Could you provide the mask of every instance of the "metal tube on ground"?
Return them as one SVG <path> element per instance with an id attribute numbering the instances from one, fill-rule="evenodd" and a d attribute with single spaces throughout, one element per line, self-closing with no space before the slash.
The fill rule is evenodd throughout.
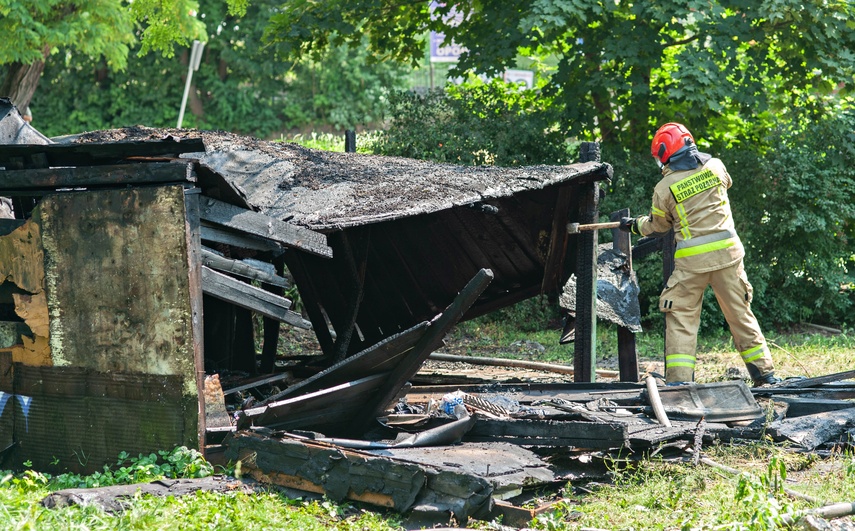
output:
<path id="1" fill-rule="evenodd" d="M 648 376 L 646 379 L 646 385 L 648 392 L 650 402 L 658 422 L 667 427 L 671 427 L 672 425 L 665 411 L 659 395 L 656 381 L 653 376 Z"/>

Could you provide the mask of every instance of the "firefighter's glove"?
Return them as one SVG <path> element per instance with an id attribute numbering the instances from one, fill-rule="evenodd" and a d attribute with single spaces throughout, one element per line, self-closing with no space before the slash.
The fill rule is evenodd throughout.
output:
<path id="1" fill-rule="evenodd" d="M 634 234 L 639 234 L 638 232 L 637 219 L 629 217 L 622 217 L 620 221 L 619 230 L 626 232 L 630 232 Z"/>

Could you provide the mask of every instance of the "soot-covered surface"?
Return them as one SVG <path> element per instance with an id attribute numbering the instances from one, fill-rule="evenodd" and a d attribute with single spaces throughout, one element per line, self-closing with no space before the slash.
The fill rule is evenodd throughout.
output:
<path id="1" fill-rule="evenodd" d="M 512 168 L 442 164 L 399 157 L 330 152 L 306 148 L 293 143 L 271 142 L 225 132 L 132 127 L 86 133 L 66 139 L 75 143 L 134 141 L 191 138 L 203 138 L 207 153 L 198 156 L 202 164 L 222 176 L 244 193 L 248 204 L 275 218 L 316 230 L 327 231 L 416 215 L 508 196 L 521 191 L 539 189 L 592 173 L 611 172 L 609 164 L 592 162 L 558 166 L 536 166 Z"/>

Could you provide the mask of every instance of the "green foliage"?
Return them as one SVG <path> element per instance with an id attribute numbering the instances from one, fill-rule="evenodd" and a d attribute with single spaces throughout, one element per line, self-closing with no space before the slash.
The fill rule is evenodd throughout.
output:
<path id="1" fill-rule="evenodd" d="M 735 498 L 739 504 L 741 514 L 728 517 L 724 522 L 729 522 L 728 529 L 746 529 L 762 531 L 777 529 L 784 525 L 786 517 L 795 519 L 797 514 L 792 504 L 785 501 L 784 486 L 786 479 L 786 467 L 784 461 L 776 457 L 772 457 L 768 464 L 766 472 L 758 477 L 750 474 L 744 473 L 740 475 L 736 489 Z M 733 516 L 738 516 L 735 522 Z"/>
<path id="2" fill-rule="evenodd" d="M 208 38 L 199 71 L 195 72 L 183 126 L 205 129 L 218 129 L 265 138 L 279 135 L 282 131 L 309 126 L 343 129 L 379 121 L 386 105 L 385 92 L 403 85 L 404 73 L 399 64 L 365 65 L 366 48 L 335 48 L 315 61 L 281 61 L 259 42 L 267 20 L 276 4 L 269 0 L 253 2 L 243 17 L 230 16 L 221 0 L 202 0 L 199 17 L 214 30 Z M 169 59 L 159 54 L 130 57 L 128 71 L 112 72 L 102 60 L 90 58 L 84 54 L 64 54 L 60 59 L 47 64 L 41 89 L 33 99 L 34 125 L 49 136 L 140 124 L 156 127 L 174 127 L 184 89 L 189 53 L 185 50 L 178 59 Z"/>
<path id="3" fill-rule="evenodd" d="M 515 85 L 494 80 L 487 84 L 476 82 L 465 87 L 450 87 L 446 90 L 434 90 L 422 95 L 411 92 L 399 92 L 390 97 L 390 125 L 380 135 L 372 149 L 377 153 L 469 165 L 487 164 L 505 166 L 541 164 L 561 164 L 569 161 L 568 149 L 564 142 L 564 135 L 554 126 L 557 118 L 546 100 L 537 91 L 521 89 Z"/>
<path id="4" fill-rule="evenodd" d="M 766 297 L 755 298 L 758 311 L 780 322 L 811 321 L 833 323 L 852 322 L 851 311 L 855 298 L 849 288 L 855 279 L 855 165 L 855 115 L 841 112 L 837 117 L 812 120 L 806 126 L 790 123 L 782 124 L 770 133 L 767 152 L 759 161 L 748 156 L 742 160 L 751 161 L 751 165 L 741 164 L 730 173 L 744 177 L 742 183 L 732 193 L 740 233 L 750 243 L 749 258 L 756 263 L 751 283 L 761 284 Z"/>
<path id="5" fill-rule="evenodd" d="M 146 455 L 141 454 L 134 458 L 125 452 L 120 453 L 117 463 L 113 467 L 105 465 L 103 470 L 84 476 L 78 474 L 68 473 L 52 476 L 30 470 L 26 471 L 19 477 L 11 478 L 12 484 L 23 490 L 39 488 L 49 488 L 53 490 L 69 488 L 89 488 L 146 482 L 162 478 L 198 478 L 210 476 L 214 473 L 214 468 L 202 456 L 198 451 L 182 447 L 178 447 L 170 451 L 160 451 Z"/>
<path id="6" fill-rule="evenodd" d="M 790 116 L 794 121 L 780 121 L 752 146 L 725 148 L 713 154 L 723 160 L 735 182 L 728 194 L 738 231 L 746 249 L 745 267 L 754 289 L 753 310 L 765 326 L 784 326 L 804 321 L 836 324 L 852 322 L 851 311 L 855 298 L 850 287 L 855 279 L 855 169 L 855 118 L 850 112 L 840 112 L 837 116 L 821 117 Z M 603 159 L 614 165 L 615 177 L 601 206 L 601 212 L 606 213 L 627 206 L 634 208 L 633 215 L 646 214 L 653 188 L 660 176 L 649 156 L 634 154 L 607 144 L 603 148 Z M 640 282 L 643 315 L 658 315 L 656 302 L 662 282 L 661 262 L 658 256 L 634 263 Z M 704 300 L 701 329 L 706 332 L 727 326 L 712 293 L 709 289 Z"/>
<path id="7" fill-rule="evenodd" d="M 448 39 L 466 48 L 453 75 L 475 72 L 492 74 L 517 65 L 518 56 L 533 57 L 538 63 L 549 57 L 554 65 L 546 91 L 564 111 L 564 127 L 571 135 L 627 145 L 641 152 L 655 124 L 676 119 L 688 124 L 698 137 L 712 144 L 726 144 L 735 139 L 757 136 L 774 115 L 805 107 L 822 113 L 828 98 L 850 92 L 855 60 L 855 27 L 852 23 L 855 7 L 851 2 L 745 0 L 738 3 L 694 0 L 666 3 L 544 0 L 495 2 L 475 0 L 441 3 L 432 18 L 428 2 L 401 3 L 394 0 L 299 0 L 285 3 L 272 20 L 265 37 L 285 53 L 297 58 L 345 43 L 355 44 L 367 38 L 375 59 L 392 58 L 417 64 L 423 54 L 428 30 L 442 31 Z M 452 7 L 461 17 L 448 16 Z"/>

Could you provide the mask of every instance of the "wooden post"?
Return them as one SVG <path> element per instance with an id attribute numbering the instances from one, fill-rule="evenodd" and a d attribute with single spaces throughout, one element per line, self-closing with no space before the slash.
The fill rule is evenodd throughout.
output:
<path id="1" fill-rule="evenodd" d="M 260 366 L 261 373 L 272 373 L 275 369 L 275 364 L 277 353 L 281 324 L 279 320 L 267 317 L 263 317 L 263 341 Z M 262 288 L 272 293 L 283 297 L 285 293 L 284 287 L 262 283 Z M 273 263 L 279 276 L 284 276 L 284 260 L 281 256 L 274 258 Z"/>
<path id="2" fill-rule="evenodd" d="M 194 344 L 193 349 L 198 406 L 198 416 L 195 427 L 199 449 L 204 452 L 206 427 L 205 408 L 205 390 L 203 299 L 201 276 L 202 263 L 200 208 L 200 189 L 194 188 L 184 191 L 188 270 L 188 283 L 190 294 L 190 300 L 192 331 Z M 188 435 L 194 427 L 187 425 L 186 428 Z M 185 419 L 191 419 L 192 415 L 185 415 Z"/>
<path id="3" fill-rule="evenodd" d="M 638 382 L 638 367 L 635 334 L 626 327 L 618 327 L 618 361 L 620 376 L 620 381 L 629 382 Z M 630 234 L 617 229 L 612 229 L 613 241 L 613 248 L 623 253 L 626 257 L 626 266 L 628 273 L 632 276 L 632 250 Z M 615 212 L 610 215 L 610 221 L 620 221 L 621 217 L 630 217 L 630 210 L 626 208 Z"/>
<path id="4" fill-rule="evenodd" d="M 598 230 L 584 231 L 577 235 L 577 262 L 576 329 L 574 345 L 574 382 L 593 382 L 595 377 L 596 343 L 596 312 L 597 252 Z M 580 224 L 596 223 L 598 216 L 599 184 L 595 182 L 581 186 L 583 196 L 579 220 Z"/>
<path id="5" fill-rule="evenodd" d="M 353 130 L 345 130 L 345 152 L 350 153 L 356 153 L 356 132 Z"/>
<path id="6" fill-rule="evenodd" d="M 596 342 L 596 294 L 598 246 L 598 230 L 583 232 L 577 235 L 577 257 L 576 326 L 574 346 L 574 382 L 592 382 L 595 378 Z M 585 224 L 598 222 L 599 184 L 594 182 L 581 186 L 582 199 L 580 206 L 579 224 Z M 580 162 L 595 162 L 600 160 L 599 144 L 595 142 L 585 142 L 580 145 Z"/>

